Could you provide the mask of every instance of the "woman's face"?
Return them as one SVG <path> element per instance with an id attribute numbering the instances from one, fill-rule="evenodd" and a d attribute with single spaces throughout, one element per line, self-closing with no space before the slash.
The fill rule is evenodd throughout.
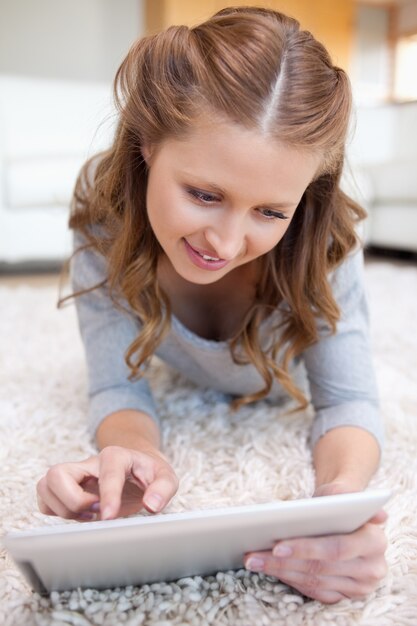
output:
<path id="1" fill-rule="evenodd" d="M 262 256 L 276 246 L 285 233 L 306 188 L 313 178 L 320 164 L 320 156 L 290 148 L 256 132 L 232 123 L 204 121 L 184 140 L 168 140 L 152 150 L 152 145 L 143 151 L 149 167 L 147 195 L 147 212 L 153 231 L 175 272 L 189 282 L 202 285 L 216 282 L 233 270 Z"/>

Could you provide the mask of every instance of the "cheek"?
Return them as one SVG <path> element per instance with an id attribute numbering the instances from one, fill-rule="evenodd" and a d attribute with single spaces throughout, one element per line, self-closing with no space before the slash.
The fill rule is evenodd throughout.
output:
<path id="1" fill-rule="evenodd" d="M 173 210 L 172 195 L 167 187 L 162 185 L 157 185 L 150 180 L 148 187 L 146 200 L 147 202 L 147 209 L 149 218 L 152 225 L 158 228 L 163 227 L 166 222 L 170 220 Z"/>
<path id="2" fill-rule="evenodd" d="M 284 224 L 281 223 L 275 227 L 272 223 L 270 231 L 263 231 L 257 238 L 256 242 L 253 242 L 255 247 L 258 254 L 264 254 L 268 252 L 274 248 L 280 241 L 283 237 L 289 226 L 286 220 Z"/>
<path id="3" fill-rule="evenodd" d="M 187 235 L 200 226 L 198 215 L 194 207 L 191 207 L 184 197 L 167 186 L 163 189 L 149 188 L 147 199 L 148 215 L 150 223 L 156 235 L 159 239 L 170 240 L 174 240 Z"/>

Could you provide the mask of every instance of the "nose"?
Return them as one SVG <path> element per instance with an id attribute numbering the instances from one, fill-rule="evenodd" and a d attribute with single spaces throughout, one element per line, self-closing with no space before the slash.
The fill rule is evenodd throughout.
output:
<path id="1" fill-rule="evenodd" d="M 238 256 L 246 246 L 247 235 L 244 216 L 234 216 L 230 215 L 219 220 L 205 229 L 205 238 L 219 258 L 230 261 Z"/>

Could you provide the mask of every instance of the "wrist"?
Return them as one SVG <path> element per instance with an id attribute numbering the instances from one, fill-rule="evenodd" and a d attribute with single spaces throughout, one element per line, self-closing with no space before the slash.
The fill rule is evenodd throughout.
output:
<path id="1" fill-rule="evenodd" d="M 339 483 L 351 491 L 359 491 L 365 488 L 378 467 L 380 454 L 379 447 L 374 437 L 368 432 L 361 428 L 348 426 L 335 428 L 327 432 L 317 443 L 313 452 L 313 456 L 316 478 L 315 482 L 316 490 L 324 485 Z"/>
<path id="2" fill-rule="evenodd" d="M 348 476 L 339 476 L 332 480 L 321 482 L 316 481 L 313 496 L 329 495 L 333 495 L 345 493 L 351 493 L 363 491 L 366 487 L 367 483 Z"/>
<path id="3" fill-rule="evenodd" d="M 160 433 L 158 427 L 153 419 L 148 415 L 135 410 L 122 410 L 108 415 L 101 423 L 96 432 L 96 442 L 99 449 L 113 445 L 139 450 L 146 450 L 152 452 L 159 452 L 160 446 Z"/>
<path id="4" fill-rule="evenodd" d="M 315 490 L 324 485 L 330 485 L 339 486 L 351 491 L 360 491 L 366 488 L 372 476 L 371 472 L 364 473 L 359 469 L 347 466 L 341 467 L 335 467 L 330 464 L 329 467 L 317 465 L 315 469 Z"/>

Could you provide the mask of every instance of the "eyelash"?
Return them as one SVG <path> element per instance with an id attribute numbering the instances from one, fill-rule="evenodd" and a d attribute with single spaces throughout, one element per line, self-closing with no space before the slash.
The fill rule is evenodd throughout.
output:
<path id="1" fill-rule="evenodd" d="M 212 194 L 195 189 L 188 189 L 188 193 L 194 198 L 204 204 L 210 204 L 220 200 L 218 197 Z M 270 221 L 277 219 L 285 220 L 290 219 L 282 213 L 274 211 L 270 209 L 264 209 L 264 213 L 261 213 L 261 215 L 265 220 Z M 269 212 L 268 216 L 264 214 Z"/>
<path id="2" fill-rule="evenodd" d="M 265 219 L 270 221 L 276 219 L 285 220 L 290 219 L 282 213 L 274 211 L 270 209 L 264 209 L 264 213 L 262 213 L 262 215 Z M 266 217 L 265 213 L 269 213 L 271 215 L 267 216 Z"/>
<path id="3" fill-rule="evenodd" d="M 195 189 L 189 189 L 188 192 L 191 196 L 204 203 L 210 203 L 215 202 L 219 200 L 218 197 L 212 194 Z"/>

